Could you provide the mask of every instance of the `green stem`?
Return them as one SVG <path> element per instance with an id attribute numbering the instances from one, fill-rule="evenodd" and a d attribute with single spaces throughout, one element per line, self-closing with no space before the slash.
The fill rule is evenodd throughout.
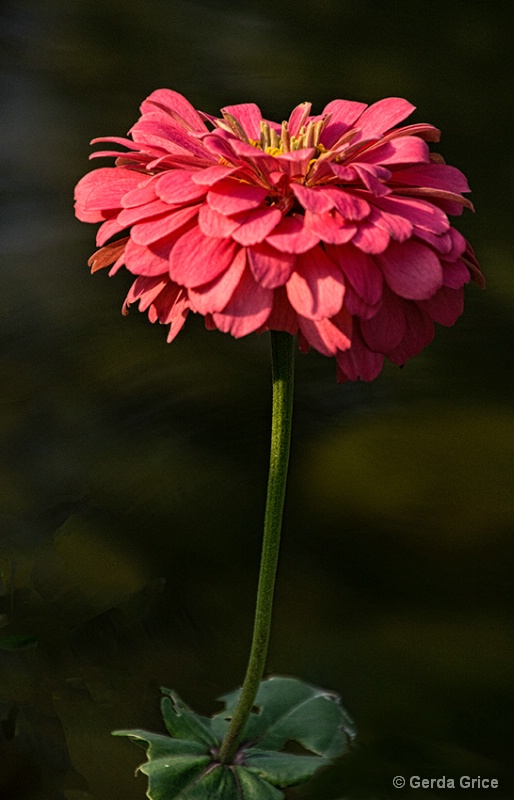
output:
<path id="1" fill-rule="evenodd" d="M 261 559 L 252 644 L 246 673 L 241 693 L 229 727 L 221 746 L 219 756 L 221 762 L 227 764 L 232 762 L 249 716 L 265 669 L 270 633 L 275 581 L 278 561 L 281 529 L 289 459 L 294 383 L 294 337 L 286 332 L 271 331 L 273 396 L 270 462 Z"/>

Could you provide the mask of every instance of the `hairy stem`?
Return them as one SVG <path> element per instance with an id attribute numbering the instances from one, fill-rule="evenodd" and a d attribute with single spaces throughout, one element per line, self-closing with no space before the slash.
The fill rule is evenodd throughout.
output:
<path id="1" fill-rule="evenodd" d="M 222 763 L 232 763 L 253 705 L 265 669 L 270 633 L 275 582 L 278 561 L 283 509 L 286 487 L 289 458 L 293 401 L 294 373 L 294 337 L 286 332 L 271 331 L 273 393 L 270 462 L 261 559 L 252 644 L 246 673 L 241 693 L 229 727 L 220 749 L 219 758 Z"/>

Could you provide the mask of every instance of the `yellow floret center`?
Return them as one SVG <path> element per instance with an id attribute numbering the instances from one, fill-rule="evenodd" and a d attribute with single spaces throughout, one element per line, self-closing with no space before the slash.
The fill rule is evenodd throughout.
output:
<path id="1" fill-rule="evenodd" d="M 250 144 L 262 150 L 272 156 L 278 156 L 282 154 L 307 148 L 315 148 L 318 156 L 327 150 L 319 140 L 322 132 L 328 121 L 327 117 L 320 120 L 313 120 L 301 127 L 297 134 L 291 136 L 287 120 L 282 122 L 280 134 L 265 121 L 261 119 L 260 126 L 260 140 L 249 140 Z"/>

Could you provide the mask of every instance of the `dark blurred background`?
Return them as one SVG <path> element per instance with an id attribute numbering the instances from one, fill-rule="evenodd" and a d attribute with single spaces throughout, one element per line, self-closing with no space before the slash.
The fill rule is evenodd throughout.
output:
<path id="1" fill-rule="evenodd" d="M 156 87 L 181 91 L 197 107 L 214 114 L 225 104 L 255 100 L 268 118 L 282 120 L 299 101 L 312 100 L 316 113 L 333 97 L 373 102 L 387 95 L 405 96 L 419 107 L 411 121 L 429 121 L 444 131 L 438 150 L 469 177 L 476 210 L 455 223 L 475 246 L 489 284 L 486 293 L 469 286 L 465 314 L 453 329 L 439 328 L 433 345 L 401 371 L 390 364 L 373 384 L 336 385 L 334 363 L 314 353 L 298 356 L 292 462 L 269 672 L 297 676 L 340 693 L 360 732 L 355 748 L 337 766 L 287 797 L 317 800 L 448 797 L 448 790 L 394 790 L 393 775 L 498 777 L 496 791 L 454 790 L 450 796 L 512 798 L 514 624 L 512 467 L 514 458 L 512 222 L 513 210 L 511 3 L 476 0 L 385 2 L 358 0 L 200 2 L 193 0 L 3 0 L 0 25 L 3 38 L 1 79 L 2 245 L 0 471 L 0 797 L 4 800 L 135 800 L 145 796 L 146 780 L 132 775 L 144 752 L 109 733 L 116 727 L 145 727 L 160 731 L 159 685 L 171 686 L 203 714 L 218 709 L 215 698 L 241 683 L 249 647 L 267 470 L 270 389 L 268 336 L 234 339 L 204 330 L 202 320 L 191 318 L 173 345 L 134 308 L 126 320 L 119 312 L 131 280 L 128 274 L 90 276 L 85 262 L 94 248 L 94 227 L 76 222 L 72 209 L 72 187 L 89 168 L 90 138 L 124 134 L 137 118 L 139 103 Z"/>

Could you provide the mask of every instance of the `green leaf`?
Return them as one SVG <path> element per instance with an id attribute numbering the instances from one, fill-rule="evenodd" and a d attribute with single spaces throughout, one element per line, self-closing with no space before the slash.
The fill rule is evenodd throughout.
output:
<path id="1" fill-rule="evenodd" d="M 164 735 L 152 733 L 142 730 L 121 730 L 112 732 L 115 736 L 126 736 L 139 744 L 143 744 L 147 749 L 147 755 L 149 760 L 153 761 L 163 757 L 185 754 L 192 755 L 196 754 L 201 755 L 207 755 L 207 748 L 204 744 L 193 741 L 181 739 L 174 739 Z"/>
<path id="2" fill-rule="evenodd" d="M 281 750 L 289 740 L 296 741 L 304 747 L 320 756 L 330 759 L 340 756 L 347 750 L 349 741 L 355 736 L 355 729 L 352 721 L 340 704 L 340 698 L 335 694 L 308 684 L 294 678 L 273 677 L 261 683 L 254 703 L 259 709 L 258 713 L 252 713 L 245 728 L 243 740 L 266 750 Z M 228 721 L 236 706 L 240 690 L 219 698 L 226 703 L 226 710 L 214 717 L 212 728 L 222 738 L 228 726 Z"/>
<path id="3" fill-rule="evenodd" d="M 244 760 L 244 766 L 251 772 L 256 774 L 275 786 L 284 787 L 298 785 L 310 779 L 318 769 L 331 763 L 330 759 L 317 756 L 305 756 L 288 753 L 262 750 L 251 748 L 245 751 Z"/>
<path id="4" fill-rule="evenodd" d="M 284 794 L 275 788 L 267 782 L 263 780 L 244 767 L 236 766 L 234 770 L 239 786 L 240 794 L 236 796 L 242 800 L 282 800 Z"/>
<path id="5" fill-rule="evenodd" d="M 166 727 L 172 737 L 182 739 L 198 741 L 213 746 L 219 741 L 211 729 L 211 719 L 197 714 L 190 709 L 180 698 L 176 693 L 163 687 L 161 690 L 165 696 L 161 703 L 161 709 Z"/>
<path id="6" fill-rule="evenodd" d="M 211 763 L 211 758 L 207 756 L 176 755 L 155 759 L 144 764 L 138 769 L 149 777 L 148 796 L 152 800 L 188 800 L 192 797 L 208 797 L 208 793 L 196 795 L 191 794 Z"/>

